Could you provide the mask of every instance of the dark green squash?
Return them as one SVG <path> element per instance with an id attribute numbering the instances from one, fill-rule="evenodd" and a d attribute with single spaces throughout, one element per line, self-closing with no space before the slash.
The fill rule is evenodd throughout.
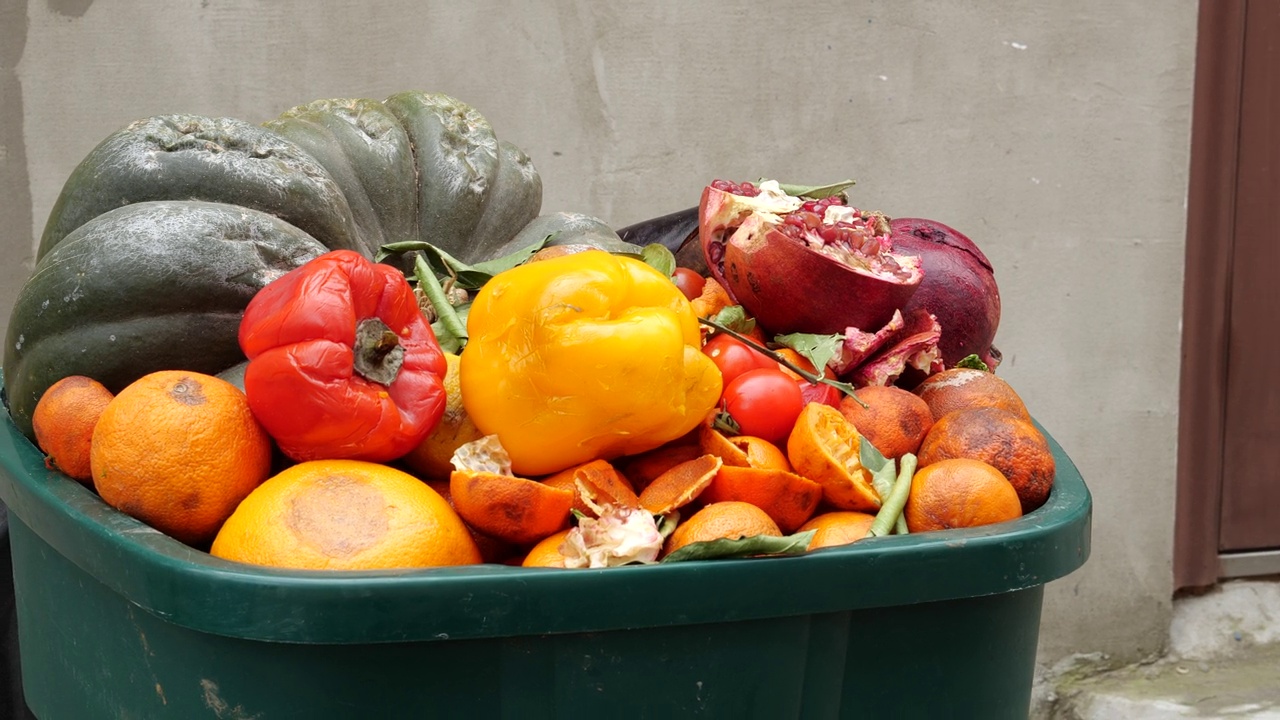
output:
<path id="1" fill-rule="evenodd" d="M 328 250 L 301 230 L 273 216 L 239 206 L 195 201 L 154 201 L 127 205 L 96 217 L 71 232 L 39 260 L 16 300 L 7 334 L 3 365 L 9 411 L 19 429 L 31 436 L 31 413 L 47 386 L 68 375 L 90 375 L 115 393 L 143 374 L 162 369 L 183 369 L 215 374 L 243 359 L 236 340 L 241 316 L 251 297 L 269 282 Z"/>
<path id="2" fill-rule="evenodd" d="M 350 249 L 372 258 L 383 243 L 407 240 L 426 241 L 469 263 L 490 258 L 539 213 L 543 186 L 526 154 L 496 136 L 479 111 L 440 93 L 405 92 L 381 102 L 365 99 L 322 100 L 293 108 L 261 126 L 231 118 L 171 115 L 142 119 L 105 138 L 71 173 L 54 205 L 37 251 L 37 265 L 11 312 L 3 363 L 7 402 L 17 425 L 30 436 L 30 412 L 46 387 L 67 374 L 88 374 L 114 391 L 155 369 L 184 369 L 217 373 L 242 360 L 235 333 L 245 304 L 268 280 L 330 249 Z"/>
<path id="3" fill-rule="evenodd" d="M 261 127 L 231 118 L 212 118 L 189 115 L 168 115 L 139 120 L 109 136 L 89 153 L 69 176 L 47 222 L 37 254 L 39 260 L 75 229 L 103 213 L 128 204 L 156 200 L 198 200 L 226 203 L 270 213 L 320 239 L 326 247 L 354 249 L 366 254 L 373 250 L 359 237 L 347 200 L 327 170 L 301 147 Z"/>

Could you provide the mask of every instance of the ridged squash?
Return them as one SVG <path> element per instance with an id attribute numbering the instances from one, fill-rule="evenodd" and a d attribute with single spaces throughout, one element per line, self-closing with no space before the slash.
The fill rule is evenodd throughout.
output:
<path id="1" fill-rule="evenodd" d="M 491 258 L 540 212 L 542 183 L 529 157 L 513 144 L 498 140 L 488 122 L 474 108 L 446 95 L 405 91 L 380 102 L 367 99 L 330 99 L 299 106 L 260 126 L 237 119 L 176 114 L 143 118 L 108 136 L 71 172 L 50 214 L 37 249 L 37 262 L 11 313 L 3 358 L 5 399 L 17 426 L 30 437 L 30 414 L 44 389 L 65 375 L 88 375 L 114 391 L 155 369 L 188 369 L 215 374 L 242 360 L 235 334 L 247 300 L 271 279 L 330 249 L 353 249 L 371 258 L 384 243 L 408 240 L 430 241 L 466 263 Z"/>

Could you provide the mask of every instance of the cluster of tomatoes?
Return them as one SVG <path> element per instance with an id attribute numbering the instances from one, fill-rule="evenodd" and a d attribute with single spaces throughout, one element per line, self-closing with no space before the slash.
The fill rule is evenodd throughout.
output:
<path id="1" fill-rule="evenodd" d="M 722 374 L 723 388 L 718 408 L 733 421 L 739 434 L 758 437 L 777 443 L 785 441 L 805 405 L 814 401 L 839 407 L 842 395 L 839 390 L 826 384 L 816 384 L 745 342 L 725 333 L 716 332 L 709 337 L 703 346 L 703 352 L 711 358 Z M 707 279 L 692 269 L 680 267 L 673 273 L 673 279 L 684 295 L 691 300 L 700 296 Z M 812 365 L 798 353 L 784 348 L 778 352 L 793 364 L 812 372 Z M 764 344 L 763 335 L 752 338 Z"/>

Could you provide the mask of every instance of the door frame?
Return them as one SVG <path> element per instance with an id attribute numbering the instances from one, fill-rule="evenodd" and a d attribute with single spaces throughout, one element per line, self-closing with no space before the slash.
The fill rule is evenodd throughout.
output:
<path id="1" fill-rule="evenodd" d="M 1248 0 L 1201 0 L 1199 5 L 1188 192 L 1181 356 L 1173 565 L 1175 592 L 1211 586 L 1223 578 L 1280 573 L 1280 552 L 1268 551 L 1222 554 L 1219 549 L 1222 497 L 1227 375 L 1230 332 L 1232 277 L 1240 145 L 1241 108 L 1244 78 L 1245 30 Z"/>

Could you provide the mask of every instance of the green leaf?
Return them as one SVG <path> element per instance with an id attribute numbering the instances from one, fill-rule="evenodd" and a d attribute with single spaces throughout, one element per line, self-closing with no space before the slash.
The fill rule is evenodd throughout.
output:
<path id="1" fill-rule="evenodd" d="M 643 247 L 641 253 L 642 261 L 656 269 L 668 278 L 672 277 L 677 265 L 674 254 L 670 250 L 660 243 L 651 243 Z"/>
<path id="2" fill-rule="evenodd" d="M 780 187 L 784 193 L 791 196 L 808 198 L 818 200 L 837 195 L 841 195 L 848 188 L 856 184 L 854 180 L 850 179 L 839 182 L 820 186 L 806 186 L 780 183 Z"/>
<path id="3" fill-rule="evenodd" d="M 490 277 L 523 264 L 536 253 L 545 247 L 551 239 L 550 234 L 540 241 L 502 257 L 492 259 L 473 264 L 470 269 L 474 272 L 486 274 Z"/>
<path id="4" fill-rule="evenodd" d="M 460 352 L 464 346 L 467 338 L 465 335 L 460 337 L 448 327 L 444 321 L 438 319 L 431 326 L 439 344 L 445 352 L 456 354 Z M 467 314 L 471 304 L 466 303 L 453 309 L 464 329 L 466 325 Z"/>
<path id="5" fill-rule="evenodd" d="M 959 360 L 954 366 L 957 368 L 966 368 L 980 370 L 986 372 L 991 371 L 988 365 L 975 354 L 971 354 Z"/>
<path id="6" fill-rule="evenodd" d="M 825 377 L 827 364 L 835 357 L 843 345 L 844 336 L 839 334 L 824 335 L 800 333 L 775 336 L 774 342 L 793 349 L 811 362 L 817 371 L 819 377 Z"/>
<path id="7" fill-rule="evenodd" d="M 887 499 L 890 493 L 897 474 L 895 463 L 884 456 L 866 437 L 860 439 L 860 459 L 861 465 L 872 473 L 872 485 L 882 500 Z"/>
<path id="8" fill-rule="evenodd" d="M 540 241 L 502 257 L 488 260 L 473 264 L 468 264 L 456 258 L 441 248 L 422 241 L 408 241 L 386 244 L 380 247 L 375 257 L 379 261 L 391 255 L 415 251 L 420 251 L 427 261 L 431 269 L 437 276 L 454 277 L 457 286 L 467 290 L 477 290 L 496 274 L 524 263 L 536 252 L 546 246 L 551 236 L 547 236 Z"/>
<path id="9" fill-rule="evenodd" d="M 739 305 L 732 305 L 722 309 L 710 320 L 716 324 L 738 333 L 745 334 L 751 333 L 755 327 L 755 320 L 747 314 L 743 306 Z"/>
<path id="10" fill-rule="evenodd" d="M 783 537 L 761 535 L 738 539 L 719 539 L 710 541 L 690 543 L 663 558 L 661 562 L 676 562 L 694 560 L 738 558 L 762 556 L 784 556 L 804 554 L 817 530 L 811 530 Z"/>

